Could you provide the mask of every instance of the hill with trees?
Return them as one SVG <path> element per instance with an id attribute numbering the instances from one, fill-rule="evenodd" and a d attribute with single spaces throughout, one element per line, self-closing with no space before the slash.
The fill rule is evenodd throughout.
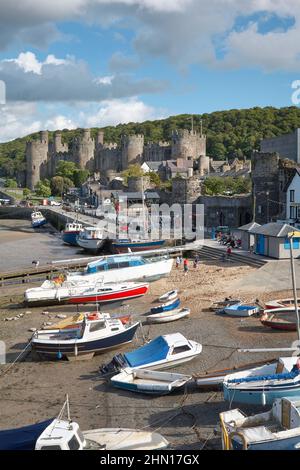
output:
<path id="1" fill-rule="evenodd" d="M 260 140 L 292 132 L 300 126 L 300 107 L 290 107 L 280 108 L 268 107 L 262 108 L 256 107 L 254 108 L 240 110 L 236 109 L 225 111 L 193 115 L 194 123 L 194 128 L 199 130 L 202 122 L 203 131 L 207 136 L 207 155 L 220 160 L 246 157 L 250 159 L 253 149 L 259 149 Z M 122 135 L 144 133 L 146 143 L 150 141 L 157 142 L 161 140 L 170 140 L 172 132 L 177 129 L 191 129 L 191 115 L 183 114 L 164 119 L 139 123 L 120 124 L 116 126 L 109 126 L 101 128 L 105 133 L 105 142 L 120 142 Z M 0 144 L 0 176 L 14 177 L 17 172 L 25 168 L 25 151 L 26 141 L 38 139 L 38 132 L 23 138 L 16 139 L 7 143 Z M 80 135 L 82 129 L 70 130 L 64 129 L 61 134 L 64 142 L 71 143 L 74 137 Z M 92 128 L 92 135 L 96 136 L 98 128 Z M 48 133 L 51 141 L 53 137 L 53 132 Z"/>

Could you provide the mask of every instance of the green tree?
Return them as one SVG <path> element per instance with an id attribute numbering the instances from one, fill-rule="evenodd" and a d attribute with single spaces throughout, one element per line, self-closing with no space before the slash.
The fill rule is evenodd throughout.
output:
<path id="1" fill-rule="evenodd" d="M 5 182 L 5 187 L 7 188 L 11 188 L 11 189 L 19 187 L 18 186 L 17 182 L 16 180 L 11 178 L 7 178 Z"/>
<path id="2" fill-rule="evenodd" d="M 75 171 L 77 170 L 77 167 L 75 163 L 74 162 L 66 161 L 60 160 L 62 161 L 59 161 L 56 167 L 56 176 L 60 176 L 64 178 L 68 178 L 73 181 Z"/>
<path id="3" fill-rule="evenodd" d="M 52 194 L 52 195 L 57 196 L 62 196 L 63 193 L 68 191 L 72 186 L 73 188 L 73 181 L 68 178 L 64 178 L 60 176 L 56 176 L 52 178 L 51 177 L 50 186 Z"/>
<path id="4" fill-rule="evenodd" d="M 23 192 L 23 196 L 26 200 L 27 199 L 30 197 L 31 193 L 31 192 L 28 188 L 24 188 Z"/>
<path id="5" fill-rule="evenodd" d="M 128 166 L 128 168 L 122 172 L 122 176 L 124 179 L 125 184 L 127 184 L 128 180 L 128 178 L 133 177 L 141 177 L 145 175 L 145 174 L 140 165 L 136 164 L 133 164 Z"/>
<path id="6" fill-rule="evenodd" d="M 88 170 L 80 169 L 75 169 L 74 173 L 73 174 L 73 179 L 72 177 L 75 186 L 78 187 L 79 187 L 84 183 L 86 182 L 90 174 Z"/>
<path id="7" fill-rule="evenodd" d="M 51 196 L 51 191 L 50 187 L 42 183 L 44 182 L 40 181 L 36 184 L 35 191 L 37 196 L 47 198 Z"/>
<path id="8" fill-rule="evenodd" d="M 160 177 L 158 173 L 154 172 L 149 172 L 148 175 L 150 179 L 150 182 L 156 186 L 157 187 L 161 187 L 162 182 Z"/>

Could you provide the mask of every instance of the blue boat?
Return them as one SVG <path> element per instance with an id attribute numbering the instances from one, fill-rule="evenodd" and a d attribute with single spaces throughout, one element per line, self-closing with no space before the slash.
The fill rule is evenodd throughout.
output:
<path id="1" fill-rule="evenodd" d="M 31 213 L 31 217 L 32 225 L 33 228 L 38 228 L 46 224 L 47 222 L 46 218 L 44 217 L 40 211 L 36 211 Z"/>
<path id="2" fill-rule="evenodd" d="M 49 426 L 53 419 L 35 424 L 15 429 L 4 430 L 0 431 L 0 450 L 34 450 L 36 442 L 39 437 L 45 429 Z"/>
<path id="3" fill-rule="evenodd" d="M 111 246 L 112 244 L 113 251 L 117 253 L 124 253 L 130 251 L 134 252 L 139 251 L 154 250 L 161 247 L 165 244 L 165 240 L 139 240 L 119 239 L 121 240 L 112 241 Z"/>
<path id="4" fill-rule="evenodd" d="M 180 299 L 176 299 L 168 302 L 157 307 L 155 307 L 151 308 L 151 314 L 155 314 L 164 312 L 171 311 L 178 308 L 179 307 L 181 302 Z"/>
<path id="5" fill-rule="evenodd" d="M 259 312 L 259 307 L 254 305 L 235 304 L 233 305 L 229 305 L 223 308 L 224 312 L 225 313 L 232 316 L 242 317 L 246 317 L 250 316 Z"/>
<path id="6" fill-rule="evenodd" d="M 158 337 L 138 349 L 128 353 L 116 355 L 109 364 L 105 365 L 100 368 L 100 373 L 115 373 L 126 368 L 157 370 L 176 366 L 180 364 L 191 360 L 202 352 L 202 345 L 191 340 L 187 340 L 181 333 L 175 333 Z"/>
<path id="7" fill-rule="evenodd" d="M 62 238 L 63 242 L 72 246 L 78 246 L 77 240 L 77 236 L 83 231 L 83 225 L 79 223 L 74 222 L 72 223 L 67 223 L 64 230 L 62 232 Z"/>
<path id="8" fill-rule="evenodd" d="M 229 410 L 220 414 L 220 421 L 222 433 L 222 442 L 223 450 L 300 450 L 300 396 L 293 399 L 283 398 L 275 401 L 270 411 L 248 417 L 238 409 Z"/>
<path id="9" fill-rule="evenodd" d="M 276 362 L 259 367 L 240 372 L 237 372 L 226 376 L 223 383 L 224 399 L 231 403 L 233 402 L 260 405 L 272 405 L 275 400 L 284 397 L 294 397 L 300 395 L 300 371 L 298 368 L 298 362 L 299 358 L 297 356 L 293 357 L 287 357 L 281 358 Z"/>

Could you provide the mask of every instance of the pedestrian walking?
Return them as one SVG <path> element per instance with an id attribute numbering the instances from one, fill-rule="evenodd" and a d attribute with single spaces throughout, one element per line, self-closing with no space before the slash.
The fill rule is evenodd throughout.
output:
<path id="1" fill-rule="evenodd" d="M 177 256 L 176 261 L 176 268 L 178 268 L 180 264 L 180 258 L 181 257 Z"/>

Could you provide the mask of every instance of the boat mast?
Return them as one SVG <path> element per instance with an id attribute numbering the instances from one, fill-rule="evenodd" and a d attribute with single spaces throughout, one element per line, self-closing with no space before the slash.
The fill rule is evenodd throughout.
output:
<path id="1" fill-rule="evenodd" d="M 295 268 L 293 250 L 293 239 L 296 235 L 296 237 L 300 237 L 300 232 L 292 232 L 288 234 L 290 249 L 290 254 L 291 268 L 292 280 L 293 290 L 295 309 L 297 320 L 297 331 L 299 344 L 300 346 L 300 325 L 299 316 L 298 303 L 297 288 L 296 283 Z"/>

